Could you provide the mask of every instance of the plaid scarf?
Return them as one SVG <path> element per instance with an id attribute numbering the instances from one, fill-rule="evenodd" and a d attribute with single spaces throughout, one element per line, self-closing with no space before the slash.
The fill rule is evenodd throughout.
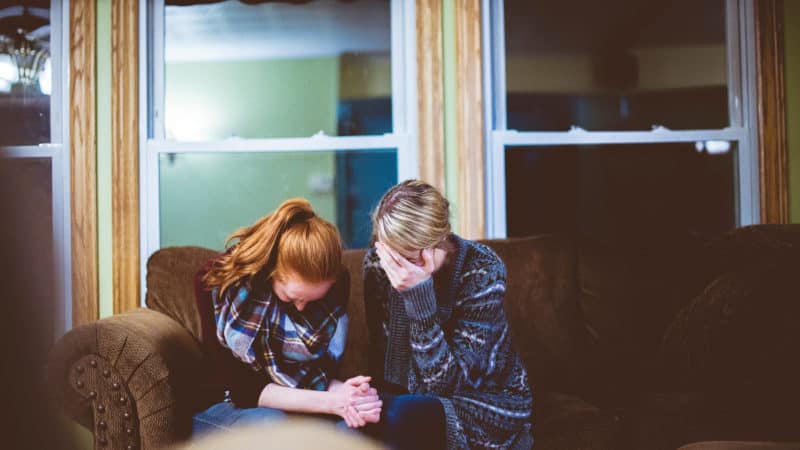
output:
<path id="1" fill-rule="evenodd" d="M 347 317 L 345 309 L 346 296 L 339 295 L 335 284 L 324 298 L 307 304 L 303 312 L 299 312 L 292 304 L 282 301 L 268 288 L 252 288 L 249 282 L 243 282 L 229 288 L 221 298 L 217 287 L 211 293 L 218 339 L 222 346 L 229 349 L 240 360 L 253 366 L 255 370 L 264 370 L 273 382 L 286 387 L 325 390 L 343 353 L 347 329 Z"/>

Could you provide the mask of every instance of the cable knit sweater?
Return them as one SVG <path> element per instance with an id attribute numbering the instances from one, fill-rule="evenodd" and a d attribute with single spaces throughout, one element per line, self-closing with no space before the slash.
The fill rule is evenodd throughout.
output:
<path id="1" fill-rule="evenodd" d="M 530 448 L 532 444 L 530 429 L 532 398 L 525 370 L 519 357 L 513 350 L 503 304 L 506 287 L 506 266 L 491 249 L 481 244 L 451 235 L 449 239 L 456 244 L 456 250 L 449 262 L 430 279 L 402 293 L 392 288 L 380 264 L 374 246 L 366 253 L 363 264 L 365 305 L 370 332 L 370 368 L 373 376 L 389 384 L 405 388 L 409 393 L 435 396 L 443 403 L 446 417 L 448 449 L 483 449 Z"/>

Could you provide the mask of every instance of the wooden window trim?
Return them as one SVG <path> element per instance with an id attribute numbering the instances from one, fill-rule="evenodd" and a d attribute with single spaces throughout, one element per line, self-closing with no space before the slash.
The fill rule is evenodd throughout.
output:
<path id="1" fill-rule="evenodd" d="M 485 237 L 485 160 L 482 79 L 482 47 L 481 0 L 455 0 L 456 41 L 457 141 L 457 178 L 456 182 L 458 203 L 457 220 L 462 235 L 467 238 L 478 239 Z"/>
<path id="2" fill-rule="evenodd" d="M 758 151 L 759 169 L 760 215 L 761 223 L 789 223 L 788 183 L 788 156 L 785 114 L 786 110 L 784 70 L 783 7 L 783 0 L 760 0 L 754 2 L 755 16 L 757 106 L 758 124 Z"/>
<path id="3" fill-rule="evenodd" d="M 418 122 L 418 156 L 419 178 L 431 184 L 441 191 L 445 192 L 444 125 L 444 118 L 442 26 L 442 0 L 418 0 L 416 6 L 417 92 Z"/>
<path id="4" fill-rule="evenodd" d="M 98 297 L 97 188 L 96 102 L 96 4 L 95 0 L 73 0 L 69 2 L 70 34 L 69 50 L 70 66 L 69 98 L 70 144 L 71 241 L 72 321 L 74 327 L 97 320 L 99 313 Z"/>
<path id="5" fill-rule="evenodd" d="M 139 0 L 115 0 L 112 4 L 112 130 L 112 205 L 113 305 L 114 314 L 137 308 L 140 304 L 139 173 L 139 112 L 138 108 L 139 70 L 139 38 Z"/>

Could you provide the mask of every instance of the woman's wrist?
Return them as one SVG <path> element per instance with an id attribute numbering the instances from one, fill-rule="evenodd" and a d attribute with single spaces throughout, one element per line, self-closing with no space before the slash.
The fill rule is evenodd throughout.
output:
<path id="1" fill-rule="evenodd" d="M 410 289 L 400 294 L 404 301 L 405 308 L 409 319 L 416 320 L 427 319 L 436 313 L 437 308 L 433 283 L 432 278 L 428 278 Z"/>

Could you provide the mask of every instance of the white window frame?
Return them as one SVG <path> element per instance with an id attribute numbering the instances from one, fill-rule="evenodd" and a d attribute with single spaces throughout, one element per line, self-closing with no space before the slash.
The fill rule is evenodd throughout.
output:
<path id="1" fill-rule="evenodd" d="M 755 64 L 755 37 L 753 2 L 744 0 L 726 0 L 726 23 L 727 63 L 730 125 L 724 129 L 670 130 L 656 125 L 651 131 L 589 131 L 574 127 L 568 131 L 526 131 L 508 130 L 507 125 L 505 55 L 504 0 L 482 0 L 483 54 L 484 61 L 483 84 L 484 98 L 488 99 L 484 111 L 485 131 L 486 197 L 486 220 L 487 238 L 507 238 L 505 159 L 506 152 L 522 146 L 648 143 L 666 143 L 723 140 L 737 142 L 737 197 L 736 213 L 738 226 L 758 223 L 760 218 L 757 140 L 757 126 Z"/>
<path id="2" fill-rule="evenodd" d="M 26 158 L 49 159 L 51 164 L 51 195 L 53 256 L 54 330 L 54 336 L 56 340 L 72 328 L 72 323 L 70 212 L 70 165 L 69 142 L 69 123 L 63 119 L 69 117 L 69 103 L 66 99 L 69 92 L 69 13 L 69 0 L 51 0 L 50 11 L 50 45 L 52 76 L 53 81 L 50 97 L 50 142 L 34 145 L 0 146 L 0 158 Z"/>
<path id="3" fill-rule="evenodd" d="M 388 149 L 396 149 L 397 161 L 397 179 L 401 180 L 418 177 L 417 150 L 417 114 L 415 1 L 390 0 L 391 22 L 392 114 L 393 132 L 380 135 L 354 136 L 328 136 L 321 132 L 307 137 L 248 139 L 233 139 L 217 141 L 191 142 L 174 141 L 165 139 L 163 114 L 164 84 L 163 68 L 164 26 L 163 14 L 151 14 L 155 11 L 164 11 L 164 0 L 140 2 L 139 60 L 140 64 L 139 108 L 140 126 L 139 132 L 140 152 L 140 269 L 141 303 L 143 307 L 146 288 L 146 263 L 149 256 L 160 248 L 159 183 L 159 156 L 165 153 L 215 153 L 226 152 L 249 153 L 338 151 Z M 148 52 L 148 45 L 152 45 L 152 52 Z"/>

